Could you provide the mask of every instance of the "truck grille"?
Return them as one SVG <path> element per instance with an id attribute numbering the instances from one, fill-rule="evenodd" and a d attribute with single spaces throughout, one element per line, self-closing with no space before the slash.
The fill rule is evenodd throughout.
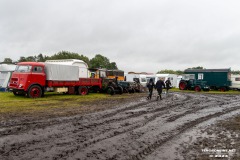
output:
<path id="1" fill-rule="evenodd" d="M 18 85 L 18 78 L 11 78 L 11 80 L 9 86 L 10 87 L 17 87 Z"/>

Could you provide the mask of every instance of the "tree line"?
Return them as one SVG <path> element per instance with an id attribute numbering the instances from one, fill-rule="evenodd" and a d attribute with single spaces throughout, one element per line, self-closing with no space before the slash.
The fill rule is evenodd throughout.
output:
<path id="1" fill-rule="evenodd" d="M 83 61 L 88 64 L 89 67 L 92 68 L 99 68 L 114 69 L 118 69 L 116 62 L 110 62 L 110 60 L 106 57 L 100 54 L 94 55 L 96 56 L 91 59 L 90 60 L 87 56 L 81 55 L 77 53 L 65 51 L 61 51 L 51 56 L 47 56 L 40 53 L 40 54 L 34 56 L 30 56 L 26 57 L 22 56 L 16 61 L 14 61 L 10 58 L 5 58 L 3 62 L 2 63 L 12 64 L 20 62 L 44 62 L 47 60 L 67 59 L 78 59 Z"/>
<path id="2" fill-rule="evenodd" d="M 9 58 L 5 58 L 3 62 L 1 63 L 14 64 L 12 63 L 25 62 L 44 62 L 47 60 L 68 59 L 77 59 L 82 60 L 86 63 L 87 63 L 90 68 L 99 68 L 114 69 L 118 69 L 116 62 L 110 62 L 110 60 L 106 57 L 100 54 L 94 55 L 96 56 L 91 59 L 90 60 L 87 56 L 81 55 L 77 53 L 65 51 L 61 51 L 51 56 L 48 56 L 41 54 L 33 56 L 29 56 L 27 57 L 21 56 L 18 61 L 13 61 L 13 60 Z M 175 74 L 180 75 L 184 74 L 184 71 L 180 70 L 174 70 L 164 69 L 166 70 L 161 70 L 156 73 L 159 74 Z M 205 68 L 201 66 L 196 66 L 198 67 L 187 68 L 190 69 L 205 69 Z M 240 71 L 238 70 L 234 71 L 233 69 L 231 72 L 233 74 L 240 74 Z"/>
<path id="3" fill-rule="evenodd" d="M 161 70 L 156 73 L 159 74 L 175 74 L 180 75 L 184 74 L 184 71 L 178 70 L 174 71 L 176 70 L 172 70 L 164 69 L 166 70 Z M 235 74 L 240 74 L 240 71 L 238 70 L 231 70 L 231 74 L 237 75 Z M 187 68 L 190 69 L 207 69 L 201 66 L 196 66 L 198 67 Z"/>

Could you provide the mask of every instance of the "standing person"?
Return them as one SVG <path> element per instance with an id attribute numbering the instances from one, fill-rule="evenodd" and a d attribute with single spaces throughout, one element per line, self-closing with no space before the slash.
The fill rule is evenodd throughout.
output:
<path id="1" fill-rule="evenodd" d="M 159 96 L 162 101 L 161 93 L 162 95 L 162 88 L 164 87 L 165 89 L 165 84 L 163 80 L 160 78 L 159 79 L 156 84 L 156 88 L 158 92 L 157 101 L 159 98 Z"/>
<path id="2" fill-rule="evenodd" d="M 171 83 L 170 78 L 169 78 L 165 81 L 166 87 L 166 94 L 168 94 L 168 90 L 170 89 Z"/>
<path id="3" fill-rule="evenodd" d="M 147 99 L 150 99 L 151 100 L 153 89 L 155 85 L 152 78 L 151 77 L 147 85 L 149 91 L 149 95 L 148 95 Z"/>

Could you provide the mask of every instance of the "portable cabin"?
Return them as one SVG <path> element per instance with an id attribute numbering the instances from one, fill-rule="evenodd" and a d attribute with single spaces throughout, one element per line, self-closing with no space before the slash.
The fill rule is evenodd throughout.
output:
<path id="1" fill-rule="evenodd" d="M 58 60 L 48 60 L 44 63 L 54 64 L 69 65 L 78 66 L 79 68 L 79 78 L 89 78 L 90 76 L 90 72 L 88 71 L 88 67 L 87 63 L 84 62 L 84 61 L 77 59 L 60 59 Z"/>
<path id="2" fill-rule="evenodd" d="M 0 64 L 0 91 L 7 91 L 8 85 L 12 72 L 16 69 L 16 65 L 8 64 Z"/>
<path id="3" fill-rule="evenodd" d="M 240 90 L 240 74 L 231 74 L 231 78 L 232 84 L 230 87 L 231 89 L 236 90 Z"/>
<path id="4" fill-rule="evenodd" d="M 227 69 L 187 69 L 183 72 L 186 74 L 194 74 L 196 80 L 201 80 L 206 81 L 206 86 L 207 84 L 210 88 L 211 89 L 215 90 L 219 90 L 219 89 L 223 91 L 228 90 L 230 89 L 231 83 L 231 69 L 229 68 Z"/>

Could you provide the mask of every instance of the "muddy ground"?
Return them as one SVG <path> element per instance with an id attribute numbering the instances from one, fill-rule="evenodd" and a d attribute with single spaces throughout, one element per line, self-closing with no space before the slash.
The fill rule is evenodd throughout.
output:
<path id="1" fill-rule="evenodd" d="M 121 160 L 145 160 L 200 159 L 240 159 L 240 143 L 239 132 L 226 127 L 232 124 L 230 118 L 240 113 L 240 95 L 218 95 L 191 93 L 171 93 L 168 95 L 163 95 L 163 100 L 156 101 L 154 96 L 152 100 L 146 100 L 145 94 L 137 94 L 129 98 L 122 98 L 111 102 L 105 101 L 89 103 L 84 107 L 92 111 L 82 113 L 78 113 L 75 107 L 72 111 L 67 110 L 68 114 L 57 117 L 55 113 L 54 116 L 41 114 L 41 116 L 35 115 L 21 117 L 15 117 L 2 121 L 0 125 L 0 159 L 6 160 L 17 159 L 25 160 L 36 159 L 49 159 L 110 160 L 116 159 Z"/>

